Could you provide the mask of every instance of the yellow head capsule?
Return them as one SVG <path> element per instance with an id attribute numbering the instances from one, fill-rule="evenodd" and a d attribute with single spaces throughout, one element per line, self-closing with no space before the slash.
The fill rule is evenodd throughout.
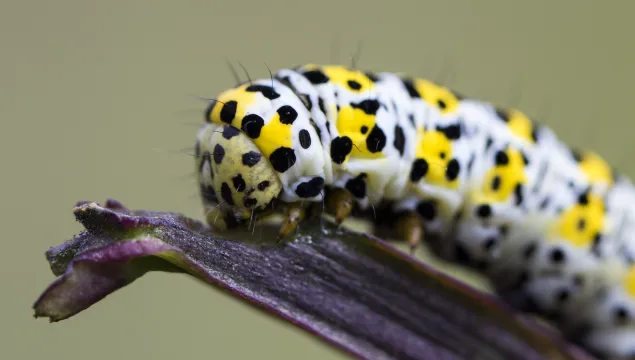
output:
<path id="1" fill-rule="evenodd" d="M 197 158 L 197 168 L 199 182 L 206 206 L 218 204 L 225 214 L 232 214 L 236 220 L 248 220 L 253 214 L 264 211 L 280 193 L 282 189 L 282 185 L 271 164 L 250 138 L 231 125 L 209 123 L 199 130 L 198 142 L 199 154 Z"/>

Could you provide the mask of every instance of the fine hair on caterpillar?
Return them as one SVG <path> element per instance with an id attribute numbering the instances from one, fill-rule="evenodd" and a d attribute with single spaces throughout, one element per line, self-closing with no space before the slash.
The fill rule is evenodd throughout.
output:
<path id="1" fill-rule="evenodd" d="M 377 229 L 390 226 L 396 239 L 407 241 L 412 253 L 423 243 L 441 258 L 466 266 L 486 276 L 502 298 L 521 311 L 533 312 L 550 320 L 568 337 L 606 358 L 626 359 L 635 356 L 635 198 L 635 189 L 629 179 L 615 171 L 596 152 L 572 150 L 549 129 L 514 108 L 502 109 L 490 103 L 467 97 L 429 80 L 386 72 L 368 72 L 345 66 L 308 64 L 291 69 L 281 69 L 263 79 L 249 79 L 211 99 L 205 113 L 205 123 L 196 134 L 195 167 L 206 219 L 215 230 L 243 227 L 254 233 L 256 224 L 275 214 L 283 215 L 278 238 L 283 239 L 307 219 L 326 212 L 339 223 L 351 217 L 369 220 Z"/>

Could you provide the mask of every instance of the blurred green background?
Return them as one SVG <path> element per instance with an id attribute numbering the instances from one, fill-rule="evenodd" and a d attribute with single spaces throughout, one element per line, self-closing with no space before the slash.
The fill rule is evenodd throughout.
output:
<path id="1" fill-rule="evenodd" d="M 273 70 L 305 63 L 349 62 L 358 45 L 362 44 L 358 66 L 366 69 L 404 72 L 440 80 L 464 94 L 523 109 L 554 128 L 567 142 L 596 149 L 629 175 L 635 174 L 631 151 L 634 125 L 631 106 L 635 89 L 634 1 L 420 1 L 195 1 L 3 1 L 0 6 L 1 78 L 0 101 L 2 176 L 2 235 L 0 348 L 4 359 L 127 359 L 131 358 L 232 359 L 322 359 L 342 356 L 301 331 L 264 316 L 242 303 L 183 275 L 150 274 L 75 317 L 57 324 L 32 319 L 31 304 L 53 279 L 43 251 L 66 240 L 81 229 L 71 213 L 75 201 L 114 198 L 131 207 L 178 211 L 201 219 L 202 212 L 196 194 L 192 157 L 176 151 L 192 145 L 205 103 L 196 97 L 212 97 L 234 83 L 225 59 L 242 62 L 253 77 L 268 77 L 265 63 Z"/>

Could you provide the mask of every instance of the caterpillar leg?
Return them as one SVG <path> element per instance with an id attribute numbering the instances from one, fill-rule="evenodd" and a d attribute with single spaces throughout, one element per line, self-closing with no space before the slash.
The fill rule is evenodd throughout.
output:
<path id="1" fill-rule="evenodd" d="M 334 216 L 337 223 L 340 224 L 350 215 L 353 209 L 354 205 L 354 198 L 351 192 L 346 189 L 340 188 L 335 188 L 328 192 L 325 202 L 326 212 Z"/>
<path id="2" fill-rule="evenodd" d="M 285 206 L 284 211 L 284 218 L 281 225 L 278 236 L 278 242 L 285 237 L 295 230 L 300 222 L 306 218 L 307 212 L 307 208 L 300 203 L 292 203 Z"/>
<path id="3" fill-rule="evenodd" d="M 411 256 L 420 245 L 424 236 L 423 224 L 419 215 L 414 212 L 409 211 L 403 213 L 398 216 L 395 222 L 395 225 L 398 237 L 407 241 L 410 251 Z"/>

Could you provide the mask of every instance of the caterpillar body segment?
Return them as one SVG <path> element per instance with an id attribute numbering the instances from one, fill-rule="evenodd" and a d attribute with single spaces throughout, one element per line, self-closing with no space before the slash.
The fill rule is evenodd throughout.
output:
<path id="1" fill-rule="evenodd" d="M 380 226 L 388 226 L 414 250 L 421 242 L 429 245 L 438 256 L 472 268 L 488 276 L 500 297 L 522 310 L 535 312 L 551 320 L 564 333 L 606 358 L 627 359 L 635 357 L 635 190 L 629 179 L 617 174 L 598 154 L 572 150 L 551 131 L 515 109 L 500 109 L 489 103 L 464 97 L 432 82 L 390 73 L 371 73 L 339 66 L 309 65 L 278 71 L 272 78 L 253 81 L 222 92 L 206 113 L 206 122 L 197 133 L 197 170 L 208 221 L 220 229 L 240 225 L 276 212 L 285 214 L 279 236 L 288 235 L 316 206 L 335 216 L 339 223 L 349 216 L 365 216 Z"/>

